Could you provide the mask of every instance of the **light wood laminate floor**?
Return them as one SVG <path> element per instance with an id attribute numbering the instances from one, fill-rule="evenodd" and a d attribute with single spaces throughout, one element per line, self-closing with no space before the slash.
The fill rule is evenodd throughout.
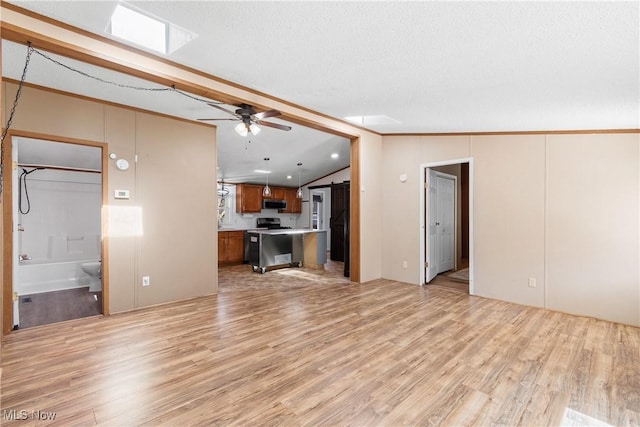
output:
<path id="1" fill-rule="evenodd" d="M 566 412 L 615 425 L 638 425 L 640 421 L 640 328 L 475 297 L 440 286 L 421 287 L 382 279 L 359 286 L 328 272 L 303 269 L 285 269 L 254 275 L 246 265 L 220 269 L 220 291 L 217 295 L 106 317 L 89 318 L 14 332 L 4 340 L 2 351 L 2 425 L 36 425 L 31 411 L 56 412 L 55 421 L 39 425 L 246 425 L 361 425 L 560 425 Z M 29 419 L 12 423 L 5 418 L 11 410 L 28 412 Z"/>

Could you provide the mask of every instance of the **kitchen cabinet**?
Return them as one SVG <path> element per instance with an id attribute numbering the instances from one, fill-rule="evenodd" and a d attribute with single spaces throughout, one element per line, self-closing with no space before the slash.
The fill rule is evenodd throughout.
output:
<path id="1" fill-rule="evenodd" d="M 270 186 L 272 193 L 270 197 L 263 197 L 262 193 L 263 189 L 263 185 L 253 184 L 236 184 L 236 213 L 260 213 L 262 209 L 262 199 L 281 200 L 287 201 L 287 208 L 278 212 L 283 213 L 291 213 L 300 214 L 302 210 L 301 207 L 301 200 L 296 197 L 297 188 Z"/>
<path id="2" fill-rule="evenodd" d="M 290 188 L 286 187 L 288 188 L 284 188 L 284 199 L 287 204 L 287 208 L 279 212 L 288 213 L 293 213 L 297 214 L 301 213 L 301 199 L 296 198 L 297 188 Z"/>
<path id="3" fill-rule="evenodd" d="M 263 187 L 261 185 L 249 184 L 238 184 L 236 187 L 236 211 L 239 213 L 260 213 L 262 208 L 262 191 Z"/>
<path id="4" fill-rule="evenodd" d="M 283 187 L 270 186 L 271 192 L 271 196 L 267 197 L 263 197 L 264 199 L 283 200 L 285 199 L 285 188 Z"/>
<path id="5" fill-rule="evenodd" d="M 242 229 L 237 231 L 218 231 L 218 264 L 242 263 L 244 256 L 244 250 L 243 233 Z"/>

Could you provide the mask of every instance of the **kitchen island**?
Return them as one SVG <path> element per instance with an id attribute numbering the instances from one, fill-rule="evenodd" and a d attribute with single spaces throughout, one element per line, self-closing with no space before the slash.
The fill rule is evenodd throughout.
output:
<path id="1" fill-rule="evenodd" d="M 327 244 L 326 231 L 306 229 L 276 229 L 272 230 L 252 230 L 247 232 L 249 241 L 249 262 L 254 272 L 265 273 L 267 267 L 288 265 L 293 266 L 323 269 L 326 262 L 326 252 Z"/>

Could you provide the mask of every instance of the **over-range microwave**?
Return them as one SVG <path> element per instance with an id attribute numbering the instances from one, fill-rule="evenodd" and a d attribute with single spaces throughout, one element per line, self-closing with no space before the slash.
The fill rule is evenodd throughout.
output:
<path id="1" fill-rule="evenodd" d="M 286 201 L 285 200 L 281 200 L 263 199 L 262 208 L 265 209 L 276 209 L 281 210 L 286 209 L 287 205 Z"/>

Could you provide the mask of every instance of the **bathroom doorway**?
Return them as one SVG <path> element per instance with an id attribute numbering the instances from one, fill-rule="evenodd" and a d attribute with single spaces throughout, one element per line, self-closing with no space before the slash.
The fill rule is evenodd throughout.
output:
<path id="1" fill-rule="evenodd" d="M 58 141 L 13 135 L 11 139 L 11 153 L 14 166 L 11 177 L 12 245 L 12 329 L 21 329 L 101 314 L 105 313 L 102 267 L 103 239 L 102 209 L 105 190 L 103 145 Z"/>

